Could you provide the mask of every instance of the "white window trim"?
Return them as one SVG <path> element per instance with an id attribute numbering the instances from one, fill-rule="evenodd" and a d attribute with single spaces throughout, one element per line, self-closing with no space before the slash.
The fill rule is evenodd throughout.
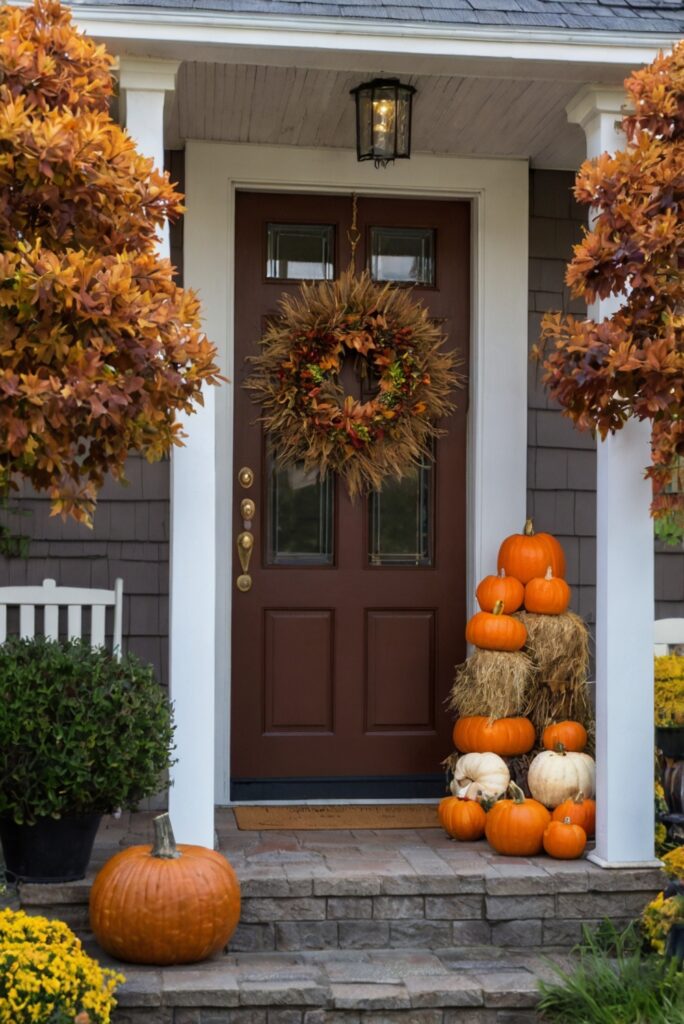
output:
<path id="1" fill-rule="evenodd" d="M 497 548 L 504 535 L 521 530 L 526 511 L 528 238 L 528 166 L 526 161 L 473 159 L 420 155 L 381 171 L 357 161 L 354 152 L 188 141 L 186 152 L 186 212 L 184 232 L 184 269 L 186 285 L 197 290 L 202 301 L 206 332 L 218 347 L 221 370 L 233 380 L 234 260 L 235 191 L 240 190 L 348 193 L 434 198 L 464 198 L 472 201 L 471 264 L 471 328 L 469 380 L 468 449 L 467 593 L 472 597 L 477 580 L 495 569 Z M 230 570 L 234 532 L 232 521 L 233 451 L 233 384 L 216 392 L 216 534 L 204 537 L 205 545 L 215 544 L 213 562 L 216 567 L 216 712 L 215 717 L 216 741 L 216 804 L 229 803 L 231 602 L 235 589 Z M 191 492 L 177 498 L 193 505 L 197 530 L 202 531 L 202 511 Z M 202 587 L 201 576 L 185 585 Z M 187 425 L 192 436 L 192 418 Z"/>

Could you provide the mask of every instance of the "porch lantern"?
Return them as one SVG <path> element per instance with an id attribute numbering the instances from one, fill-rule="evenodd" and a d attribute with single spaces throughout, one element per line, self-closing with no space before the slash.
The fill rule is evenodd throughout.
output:
<path id="1" fill-rule="evenodd" d="M 376 167 L 385 166 L 396 159 L 406 159 L 410 158 L 412 97 L 416 90 L 413 86 L 401 84 L 398 79 L 375 79 L 350 90 L 356 101 L 356 125 L 357 157 L 359 161 L 374 160 Z"/>

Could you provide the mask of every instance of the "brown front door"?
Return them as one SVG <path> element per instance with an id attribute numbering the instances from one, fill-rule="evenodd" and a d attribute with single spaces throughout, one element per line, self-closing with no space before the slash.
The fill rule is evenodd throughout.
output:
<path id="1" fill-rule="evenodd" d="M 350 196 L 262 194 L 246 192 L 237 195 L 236 236 L 236 327 L 232 667 L 232 799 L 293 799 L 317 797 L 378 797 L 430 795 L 440 793 L 440 762 L 450 751 L 450 717 L 444 707 L 456 663 L 464 657 L 466 474 L 466 392 L 457 393 L 458 410 L 444 424 L 448 433 L 435 444 L 435 457 L 400 483 L 388 482 L 379 493 L 353 503 L 332 476 L 321 482 L 296 468 L 274 470 L 254 406 L 241 384 L 250 370 L 245 358 L 257 351 L 257 341 L 283 292 L 295 292 L 302 279 L 336 276 L 349 262 Z M 444 326 L 449 342 L 467 366 L 469 282 L 469 206 L 466 202 L 358 198 L 360 241 L 356 266 L 369 266 L 377 279 L 414 282 L 414 294 Z M 242 525 L 240 501 L 247 496 L 256 502 L 251 591 L 242 594 L 234 584 L 241 571 L 234 542 Z M 241 467 L 254 470 L 253 486 L 244 489 L 237 480 Z M 346 389 L 359 386 L 350 371 Z"/>

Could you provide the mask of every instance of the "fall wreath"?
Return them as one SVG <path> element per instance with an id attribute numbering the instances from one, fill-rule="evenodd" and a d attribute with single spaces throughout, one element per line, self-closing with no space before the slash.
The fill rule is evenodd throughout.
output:
<path id="1" fill-rule="evenodd" d="M 443 350 L 445 335 L 407 290 L 375 283 L 367 272 L 358 276 L 350 269 L 337 280 L 302 285 L 298 296 L 282 296 L 279 316 L 271 322 L 261 340 L 261 353 L 253 358 L 254 368 L 245 385 L 262 408 L 262 419 L 280 466 L 303 461 L 305 470 L 334 471 L 343 479 L 350 496 L 378 488 L 386 476 L 402 477 L 428 452 L 430 439 L 440 434 L 437 421 L 454 408 L 449 396 L 453 388 L 463 386 L 463 376 L 455 371 L 455 354 Z M 344 364 L 351 357 L 366 400 L 345 393 L 340 378 Z"/>

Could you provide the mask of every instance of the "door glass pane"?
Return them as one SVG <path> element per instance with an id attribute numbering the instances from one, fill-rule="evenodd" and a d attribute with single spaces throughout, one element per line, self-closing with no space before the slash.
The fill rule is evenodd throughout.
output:
<path id="1" fill-rule="evenodd" d="M 432 460 L 427 458 L 400 481 L 389 480 L 384 483 L 380 492 L 374 492 L 369 499 L 369 563 L 374 566 L 428 566 L 432 564 L 432 512 L 434 468 Z"/>
<path id="2" fill-rule="evenodd" d="M 399 228 L 371 227 L 371 273 L 374 281 L 408 283 L 430 286 L 435 285 L 434 230 L 430 228 Z"/>
<path id="3" fill-rule="evenodd" d="M 267 544 L 267 565 L 331 565 L 333 561 L 334 503 L 334 486 L 331 473 L 322 482 L 315 471 L 307 473 L 298 465 L 284 469 L 277 468 L 271 456 L 268 480 Z"/>
<path id="4" fill-rule="evenodd" d="M 266 279 L 293 280 L 328 280 L 334 278 L 334 227 L 329 225 L 287 224 L 269 223 L 267 227 L 267 262 Z"/>

